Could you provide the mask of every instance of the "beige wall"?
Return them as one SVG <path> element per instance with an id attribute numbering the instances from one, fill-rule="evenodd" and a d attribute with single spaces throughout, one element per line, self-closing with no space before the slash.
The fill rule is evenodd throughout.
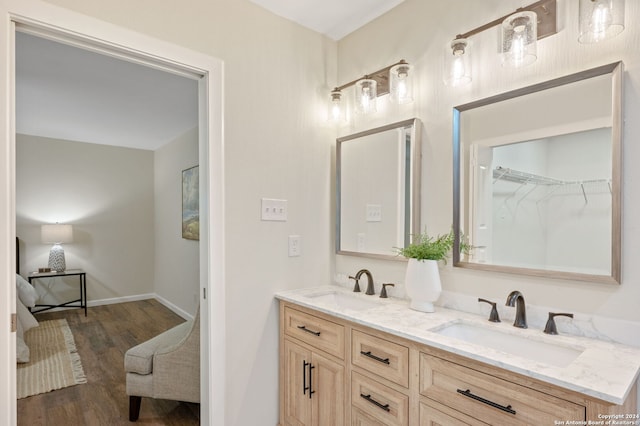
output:
<path id="1" fill-rule="evenodd" d="M 640 114 L 640 98 L 637 88 L 640 83 L 640 53 L 636 47 L 640 41 L 640 27 L 633 24 L 633 17 L 640 16 L 640 3 L 633 1 L 626 2 L 627 29 L 616 38 L 596 45 L 582 45 L 577 42 L 578 1 L 558 1 L 560 33 L 539 42 L 538 61 L 526 68 L 515 70 L 502 68 L 496 53 L 497 30 L 489 30 L 473 37 L 473 83 L 460 88 L 448 88 L 442 84 L 443 48 L 454 36 L 512 11 L 521 4 L 513 1 L 491 1 L 453 0 L 445 2 L 428 2 L 421 0 L 407 0 L 401 5 L 365 27 L 340 41 L 338 54 L 339 82 L 347 81 L 403 58 L 415 65 L 417 81 L 414 105 L 402 111 L 388 107 L 386 112 L 340 130 L 344 134 L 383 122 L 416 116 L 424 122 L 423 146 L 422 223 L 434 233 L 445 232 L 452 224 L 452 107 L 517 88 L 620 60 L 625 62 L 625 77 L 624 114 L 627 118 L 624 129 L 623 222 L 623 281 L 621 286 L 534 278 L 453 268 L 449 264 L 441 274 L 444 290 L 503 301 L 510 290 L 519 289 L 525 295 L 527 303 L 549 307 L 563 311 L 588 313 L 639 322 L 640 278 L 640 263 L 636 262 L 640 222 L 640 199 L 633 183 L 640 179 L 640 168 L 636 167 L 640 154 L 640 146 L 634 142 L 640 138 L 640 124 L 632 118 Z M 363 267 L 370 268 L 377 282 L 404 281 L 404 265 L 400 263 L 373 261 L 336 256 L 336 272 L 344 274 L 352 273 Z"/>
<path id="2" fill-rule="evenodd" d="M 181 209 L 182 193 L 181 178 L 182 170 L 198 165 L 198 128 L 193 128 L 154 152 L 154 209 L 155 213 L 154 230 L 155 241 L 154 260 L 154 292 L 165 301 L 190 314 L 195 314 L 198 299 L 199 283 L 199 241 L 182 239 L 181 228 Z"/>
<path id="3" fill-rule="evenodd" d="M 226 370 L 227 376 L 226 409 L 228 425 L 272 425 L 277 423 L 278 318 L 274 292 L 281 289 L 325 284 L 330 281 L 333 255 L 330 198 L 332 187 L 331 162 L 335 131 L 324 123 L 328 92 L 335 84 L 336 43 L 322 36 L 276 16 L 245 0 L 193 0 L 185 4 L 171 0 L 84 0 L 49 0 L 54 4 L 219 58 L 224 61 L 224 111 L 226 219 L 225 261 L 226 275 Z M 288 199 L 288 222 L 261 222 L 260 217 L 260 197 Z M 289 258 L 287 254 L 287 237 L 292 234 L 302 235 L 302 257 Z"/>
<path id="4" fill-rule="evenodd" d="M 153 152 L 147 151 L 67 141 L 17 134 L 16 149 L 16 232 L 22 241 L 22 275 L 47 265 L 50 246 L 40 242 L 40 225 L 44 223 L 68 223 L 74 225 L 74 243 L 64 245 L 67 268 L 83 268 L 87 273 L 87 295 L 89 302 L 93 301 L 149 294 L 153 292 L 154 241 L 153 166 Z M 65 297 L 70 290 L 77 298 L 77 284 L 69 283 L 69 290 L 59 284 Z M 62 295 L 57 289 L 45 297 L 49 300 Z M 40 286 L 39 292 L 46 295 L 46 286 Z"/>

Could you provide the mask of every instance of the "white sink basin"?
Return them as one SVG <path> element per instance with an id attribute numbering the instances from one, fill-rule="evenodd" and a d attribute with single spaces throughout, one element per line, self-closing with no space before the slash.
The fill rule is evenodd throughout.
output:
<path id="1" fill-rule="evenodd" d="M 566 367 L 582 353 L 584 349 L 566 347 L 549 342 L 531 339 L 487 327 L 460 322 L 447 325 L 433 332 L 438 334 L 462 340 L 466 342 L 489 348 L 535 361 L 559 367 Z"/>
<path id="2" fill-rule="evenodd" d="M 369 309 L 378 306 L 376 302 L 362 299 L 364 296 L 360 297 L 358 296 L 345 294 L 340 292 L 331 291 L 305 296 L 316 302 L 324 303 L 342 309 L 347 309 L 357 311 Z M 372 296 L 365 296 L 368 297 L 374 297 Z"/>

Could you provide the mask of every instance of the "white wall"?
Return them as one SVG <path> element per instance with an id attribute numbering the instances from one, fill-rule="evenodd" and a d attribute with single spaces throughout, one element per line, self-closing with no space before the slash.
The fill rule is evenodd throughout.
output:
<path id="1" fill-rule="evenodd" d="M 225 263 L 226 275 L 226 372 L 228 379 L 226 398 L 226 425 L 272 425 L 278 422 L 278 318 L 274 292 L 281 289 L 327 284 L 331 279 L 333 254 L 330 200 L 333 188 L 331 162 L 335 130 L 325 125 L 326 103 L 330 89 L 335 86 L 336 60 L 336 43 L 320 35 L 276 16 L 245 0 L 193 0 L 182 6 L 173 0 L 104 1 L 48 0 L 52 4 L 60 6 L 216 57 L 225 62 L 224 112 L 226 219 Z M 288 199 L 288 222 L 261 222 L 260 217 L 260 197 Z M 287 237 L 290 233 L 302 236 L 302 257 L 287 257 Z"/>
<path id="2" fill-rule="evenodd" d="M 596 45 L 582 45 L 577 42 L 578 1 L 558 1 L 560 33 L 540 41 L 537 62 L 525 68 L 516 70 L 502 68 L 496 53 L 497 30 L 489 30 L 472 37 L 474 51 L 472 55 L 473 81 L 470 85 L 458 88 L 447 88 L 442 82 L 443 47 L 457 34 L 467 31 L 512 11 L 522 4 L 512 1 L 493 1 L 453 0 L 445 2 L 426 2 L 422 0 L 408 0 L 365 27 L 340 41 L 338 55 L 338 83 L 345 82 L 403 58 L 413 64 L 418 78 L 414 104 L 409 111 L 389 110 L 355 126 L 356 130 L 416 115 L 424 122 L 422 223 L 434 232 L 445 232 L 452 224 L 452 107 L 532 84 L 620 60 L 625 62 L 624 128 L 623 219 L 623 268 L 621 285 L 604 285 L 573 281 L 551 280 L 454 268 L 449 264 L 442 273 L 443 286 L 446 290 L 473 296 L 480 296 L 500 301 L 513 289 L 522 290 L 528 303 L 571 312 L 581 312 L 631 321 L 629 327 L 640 325 L 640 311 L 637 304 L 640 299 L 640 264 L 636 260 L 640 244 L 640 201 L 633 183 L 640 179 L 640 169 L 634 166 L 640 158 L 640 146 L 633 142 L 640 138 L 640 123 L 632 118 L 640 114 L 640 97 L 637 88 L 640 83 L 640 53 L 636 47 L 640 42 L 640 28 L 632 22 L 640 13 L 640 2 L 626 1 L 627 29 L 616 38 Z M 377 282 L 404 280 L 404 264 L 336 256 L 336 273 L 347 274 L 364 267 L 372 271 Z M 354 128 L 344 128 L 340 134 L 350 133 Z"/>
<path id="3" fill-rule="evenodd" d="M 40 242 L 40 224 L 57 222 L 72 224 L 74 228 L 74 243 L 64 245 L 67 269 L 80 268 L 87 272 L 87 297 L 89 302 L 93 301 L 152 293 L 154 254 L 153 153 L 149 151 L 114 147 L 23 135 L 17 135 L 16 148 L 16 224 L 17 234 L 23 242 L 24 252 L 20 254 L 22 275 L 47 265 L 50 246 Z M 77 283 L 69 283 L 69 289 L 53 288 L 64 299 L 69 293 L 77 297 Z M 39 286 L 38 291 L 45 294 L 46 286 Z M 58 297 L 52 294 L 47 297 Z"/>
<path id="4" fill-rule="evenodd" d="M 158 296 L 190 314 L 194 314 L 197 306 L 199 286 L 199 241 L 182 239 L 181 216 L 182 189 L 181 180 L 182 170 L 198 165 L 198 127 L 188 131 L 171 142 L 153 152 L 154 162 L 154 209 L 155 213 L 154 230 L 155 241 L 154 260 L 154 291 Z"/>

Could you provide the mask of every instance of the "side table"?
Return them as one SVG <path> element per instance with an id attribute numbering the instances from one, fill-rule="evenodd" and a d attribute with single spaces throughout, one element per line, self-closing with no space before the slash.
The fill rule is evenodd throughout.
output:
<path id="1" fill-rule="evenodd" d="M 51 278 L 71 276 L 78 276 L 79 278 L 80 298 L 56 305 L 44 304 L 36 304 L 34 308 L 42 308 L 40 309 L 30 311 L 36 313 L 60 307 L 74 307 L 84 309 L 85 317 L 87 316 L 87 304 L 86 281 L 86 272 L 80 269 L 70 269 L 60 272 L 55 272 L 57 271 L 38 273 L 39 272 L 33 272 L 28 275 L 28 282 L 33 285 L 35 285 L 33 281 L 42 278 Z"/>

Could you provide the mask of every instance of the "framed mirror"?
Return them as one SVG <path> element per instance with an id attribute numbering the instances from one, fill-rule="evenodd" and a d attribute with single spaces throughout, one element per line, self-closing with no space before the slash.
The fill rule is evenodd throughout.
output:
<path id="1" fill-rule="evenodd" d="M 341 254 L 398 260 L 404 260 L 402 256 L 397 256 L 395 248 L 407 245 L 411 235 L 419 232 L 420 204 L 420 120 L 410 119 L 336 139 L 336 156 L 336 253 Z"/>
<path id="2" fill-rule="evenodd" d="M 621 283 L 621 174 L 622 96 L 623 64 L 618 62 L 456 107 L 453 112 L 454 190 L 454 266 L 554 278 L 610 283 Z M 469 254 L 459 254 L 461 237 L 473 247 Z"/>

